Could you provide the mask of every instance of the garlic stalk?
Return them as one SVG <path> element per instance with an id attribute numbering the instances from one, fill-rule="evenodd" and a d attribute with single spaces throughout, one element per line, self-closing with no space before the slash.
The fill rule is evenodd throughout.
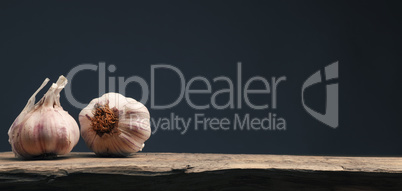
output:
<path id="1" fill-rule="evenodd" d="M 82 110 L 79 115 L 79 120 L 81 128 L 81 135 L 88 147 L 98 155 L 103 156 L 126 156 L 136 152 L 141 151 L 144 146 L 144 142 L 151 136 L 150 121 L 150 117 L 148 109 L 141 103 L 131 98 L 127 98 L 120 94 L 116 93 L 107 93 L 100 97 L 92 100 L 87 107 Z"/>
<path id="2" fill-rule="evenodd" d="M 47 77 L 42 84 L 29 99 L 26 106 L 15 120 L 8 131 L 9 139 L 13 151 L 17 157 L 27 159 L 41 157 L 53 157 L 64 154 L 69 153 L 78 142 L 79 138 L 79 130 L 77 122 L 64 110 L 60 104 L 60 93 L 67 83 L 67 79 L 63 76 L 60 76 L 57 82 L 52 84 L 52 85 L 40 101 L 35 104 L 35 98 L 38 92 L 48 83 L 49 79 Z"/>

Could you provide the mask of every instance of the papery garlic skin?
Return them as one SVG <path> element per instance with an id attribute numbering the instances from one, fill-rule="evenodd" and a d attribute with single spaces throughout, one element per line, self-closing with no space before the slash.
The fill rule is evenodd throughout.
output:
<path id="1" fill-rule="evenodd" d="M 63 76 L 60 76 L 57 82 L 52 85 L 47 92 L 39 102 L 35 104 L 35 96 L 47 83 L 50 79 L 45 79 L 45 80 L 37 91 L 32 95 L 27 104 L 19 116 L 14 121 L 8 132 L 9 138 L 9 142 L 12 146 L 12 150 L 17 157 L 27 159 L 39 157 L 52 157 L 69 153 L 78 142 L 79 138 L 79 130 L 78 125 L 74 118 L 65 111 L 63 109 L 60 104 L 60 91 L 64 88 L 67 83 L 67 79 Z"/>
<path id="2" fill-rule="evenodd" d="M 92 100 L 87 107 L 82 110 L 79 115 L 79 120 L 81 128 L 81 135 L 88 147 L 98 155 L 103 156 L 127 156 L 131 154 L 142 150 L 144 143 L 151 135 L 150 120 L 150 115 L 148 109 L 141 103 L 131 98 L 126 97 L 118 93 L 107 93 L 100 97 Z M 108 113 L 108 120 L 102 119 L 105 118 L 106 113 Z M 95 115 L 96 111 L 99 114 Z"/>

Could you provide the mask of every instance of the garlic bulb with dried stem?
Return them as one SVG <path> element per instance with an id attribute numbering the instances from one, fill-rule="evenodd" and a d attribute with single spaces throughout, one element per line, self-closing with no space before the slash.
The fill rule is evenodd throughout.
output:
<path id="1" fill-rule="evenodd" d="M 64 110 L 60 104 L 60 93 L 67 83 L 67 79 L 63 76 L 60 76 L 57 82 L 52 84 L 52 85 L 40 101 L 35 104 L 35 97 L 40 90 L 48 83 L 49 79 L 47 78 L 31 97 L 25 107 L 13 123 L 8 132 L 10 143 L 13 151 L 17 157 L 26 159 L 33 158 L 53 157 L 64 154 L 69 153 L 78 142 L 79 138 L 79 130 L 77 122 Z"/>
<path id="2" fill-rule="evenodd" d="M 148 109 L 141 103 L 131 98 L 128 98 L 118 93 L 107 93 L 100 97 L 92 100 L 87 107 L 82 110 L 79 115 L 79 120 L 81 128 L 81 134 L 88 147 L 98 155 L 103 156 L 126 156 L 136 152 L 141 151 L 144 146 L 144 142 L 151 136 L 150 121 L 150 115 Z"/>

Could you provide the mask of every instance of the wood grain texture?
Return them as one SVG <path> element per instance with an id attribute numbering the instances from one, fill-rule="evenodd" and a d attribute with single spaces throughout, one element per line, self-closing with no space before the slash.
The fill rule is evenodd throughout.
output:
<path id="1" fill-rule="evenodd" d="M 282 190 L 294 189 L 319 190 L 402 190 L 402 158 L 396 157 L 351 157 L 317 156 L 265 155 L 219 154 L 171 153 L 138 153 L 132 156 L 124 158 L 108 158 L 98 157 L 92 153 L 73 153 L 50 160 L 22 160 L 15 158 L 12 152 L 2 152 L 0 156 L 0 189 L 4 188 L 18 190 L 40 189 L 75 190 L 79 188 L 103 190 L 110 189 L 144 190 L 165 189 L 171 190 L 182 189 L 200 190 L 209 189 L 217 190 L 232 189 L 265 189 L 270 188 Z"/>

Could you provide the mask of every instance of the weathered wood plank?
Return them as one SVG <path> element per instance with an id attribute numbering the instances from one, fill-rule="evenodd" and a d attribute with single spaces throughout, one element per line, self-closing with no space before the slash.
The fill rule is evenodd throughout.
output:
<path id="1" fill-rule="evenodd" d="M 219 154 L 173 153 L 148 153 L 142 152 L 126 158 L 106 158 L 98 157 L 92 153 L 73 153 L 50 160 L 22 160 L 15 158 L 11 152 L 2 152 L 0 156 L 0 188 L 23 189 L 38 189 L 43 186 L 56 189 L 74 189 L 74 185 L 82 185 L 83 181 L 89 181 L 89 185 L 98 189 L 105 189 L 109 186 L 133 189 L 138 184 L 142 190 L 153 189 L 176 189 L 180 188 L 205 189 L 214 189 L 233 188 L 233 184 L 237 188 L 262 188 L 295 189 L 300 188 L 319 189 L 351 190 L 402 189 L 402 158 L 396 157 L 351 157 L 317 156 L 265 155 Z M 93 180 L 97 180 L 97 184 L 93 186 Z M 119 182 L 124 184 L 113 185 Z"/>

